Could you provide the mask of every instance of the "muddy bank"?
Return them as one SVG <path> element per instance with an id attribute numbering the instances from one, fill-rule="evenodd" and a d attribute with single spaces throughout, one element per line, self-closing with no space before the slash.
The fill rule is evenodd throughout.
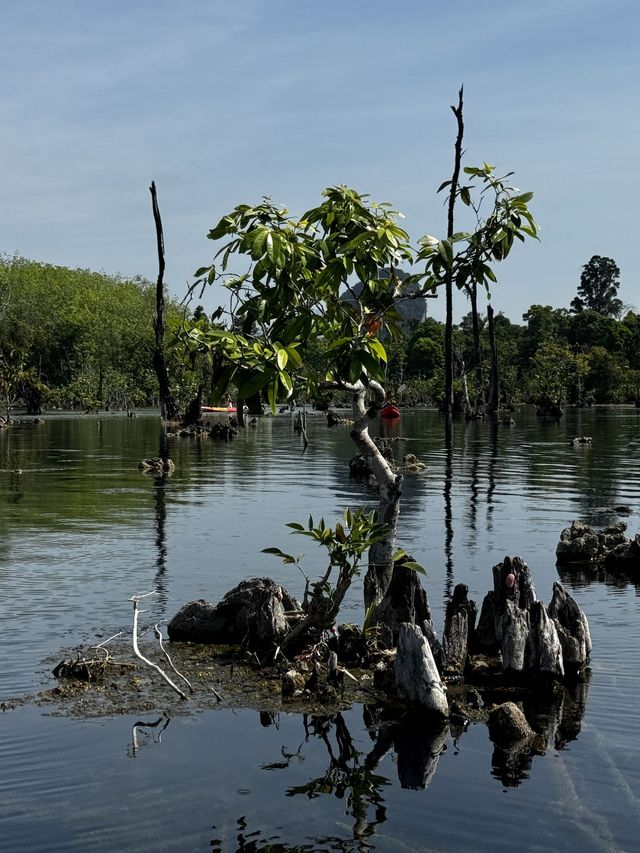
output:
<path id="1" fill-rule="evenodd" d="M 331 693 L 327 691 L 287 698 L 282 696 L 282 678 L 287 665 L 259 668 L 228 646 L 209 646 L 185 643 L 172 643 L 170 649 L 171 657 L 176 667 L 192 684 L 194 692 L 184 701 L 154 672 L 137 658 L 126 641 L 113 641 L 109 646 L 111 661 L 97 681 L 62 677 L 39 692 L 0 701 L 0 710 L 6 711 L 34 704 L 51 714 L 89 718 L 159 711 L 177 714 L 216 709 L 251 709 L 270 712 L 314 713 L 335 711 L 348 708 L 354 703 L 376 701 L 370 673 L 354 669 L 353 674 L 361 685 L 347 679 L 343 689 Z M 50 674 L 63 661 L 75 661 L 79 654 L 89 658 L 95 651 L 75 648 L 61 650 L 42 662 L 43 673 Z M 140 642 L 140 648 L 144 655 L 169 672 L 166 660 L 158 652 L 158 644 Z"/>

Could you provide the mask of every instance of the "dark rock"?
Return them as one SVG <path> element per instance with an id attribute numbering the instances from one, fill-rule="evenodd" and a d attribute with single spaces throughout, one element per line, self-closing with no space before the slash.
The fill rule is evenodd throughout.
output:
<path id="1" fill-rule="evenodd" d="M 513 702 L 507 702 L 493 708 L 489 713 L 488 724 L 490 737 L 492 741 L 502 747 L 510 747 L 532 737 L 534 733 L 527 721 L 521 709 Z"/>
<path id="2" fill-rule="evenodd" d="M 216 422 L 212 426 L 208 433 L 209 437 L 215 440 L 222 441 L 231 441 L 237 434 L 237 429 L 229 422 L 224 423 Z"/>
<path id="3" fill-rule="evenodd" d="M 368 460 L 365 455 L 358 453 L 351 458 L 349 465 L 350 475 L 354 477 L 360 477 L 367 478 L 373 476 L 368 464 Z M 381 438 L 374 438 L 374 442 L 389 465 L 395 469 L 395 460 L 391 444 L 388 440 Z"/>
<path id="4" fill-rule="evenodd" d="M 606 569 L 612 571 L 636 571 L 640 570 L 640 534 L 636 534 L 634 539 L 625 543 L 617 545 L 606 555 L 604 563 Z"/>
<path id="5" fill-rule="evenodd" d="M 171 473 L 175 469 L 175 465 L 172 460 L 168 459 L 154 458 L 148 458 L 141 460 L 137 468 L 143 472 L 166 473 Z"/>
<path id="6" fill-rule="evenodd" d="M 168 632 L 171 640 L 201 643 L 213 643 L 234 644 L 244 642 L 248 648 L 255 649 L 279 645 L 288 632 L 293 620 L 287 617 L 301 611 L 301 605 L 284 588 L 268 578 L 256 578 L 242 582 L 227 594 L 216 606 L 202 600 L 191 602 L 183 606 L 168 624 Z"/>
<path id="7" fill-rule="evenodd" d="M 566 528 L 562 531 L 559 542 L 556 548 L 556 558 L 559 563 L 572 562 L 592 562 L 598 560 L 601 554 L 600 541 L 596 532 L 591 526 L 579 521 L 574 521 L 570 528 Z"/>
<path id="8" fill-rule="evenodd" d="M 608 552 L 621 545 L 627 545 L 629 541 L 624 534 L 627 528 L 626 522 L 619 521 L 599 531 L 580 521 L 574 521 L 570 528 L 563 529 L 556 551 L 556 555 L 558 563 L 567 563 L 576 562 L 581 563 L 596 562 L 604 559 Z"/>

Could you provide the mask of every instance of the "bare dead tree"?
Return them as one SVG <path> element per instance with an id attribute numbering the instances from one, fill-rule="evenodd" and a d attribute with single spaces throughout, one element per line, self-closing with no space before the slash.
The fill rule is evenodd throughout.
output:
<path id="1" fill-rule="evenodd" d="M 179 408 L 175 397 L 171 391 L 165 354 L 164 345 L 165 322 L 164 315 L 165 306 L 164 301 L 164 283 L 165 261 L 163 228 L 157 198 L 155 182 L 152 181 L 150 188 L 157 243 L 158 265 L 159 269 L 156 287 L 156 316 L 153 323 L 155 335 L 155 341 L 153 357 L 153 366 L 158 380 L 161 416 L 163 420 L 178 420 L 180 416 Z"/>
<path id="2" fill-rule="evenodd" d="M 447 416 L 451 416 L 453 412 L 453 377 L 454 369 L 453 346 L 453 266 L 449 265 L 445 281 L 446 305 L 445 340 L 445 390 L 444 411 Z M 457 132 L 455 145 L 454 166 L 449 193 L 447 227 L 447 238 L 451 239 L 454 233 L 454 211 L 462 158 L 462 144 L 464 132 L 463 113 L 463 87 L 461 86 L 459 93 L 458 106 L 451 105 L 457 124 Z"/>

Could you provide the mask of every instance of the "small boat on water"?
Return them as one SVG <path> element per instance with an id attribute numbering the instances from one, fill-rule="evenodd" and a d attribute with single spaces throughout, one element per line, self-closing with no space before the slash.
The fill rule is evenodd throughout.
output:
<path id="1" fill-rule="evenodd" d="M 238 409 L 234 406 L 206 406 L 202 405 L 201 408 L 201 413 L 236 413 Z"/>
<path id="2" fill-rule="evenodd" d="M 392 403 L 386 403 L 382 408 L 379 413 L 381 418 L 388 419 L 396 419 L 400 417 L 400 411 L 397 406 Z"/>

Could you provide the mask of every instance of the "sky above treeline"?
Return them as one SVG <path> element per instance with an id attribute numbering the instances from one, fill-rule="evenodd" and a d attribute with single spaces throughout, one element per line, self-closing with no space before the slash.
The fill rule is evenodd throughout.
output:
<path id="1" fill-rule="evenodd" d="M 614 258 L 621 270 L 620 299 L 640 310 L 640 257 L 638 243 L 640 109 L 640 5 L 634 0 L 438 1 L 428 0 L 366 1 L 245 0 L 235 3 L 212 0 L 115 0 L 105 3 L 58 0 L 3 0 L 0 11 L 3 47 L 0 57 L 0 251 L 54 264 L 156 279 L 157 262 L 149 183 L 156 181 L 165 233 L 167 271 L 165 279 L 173 295 L 183 296 L 196 268 L 209 263 L 214 245 L 205 236 L 218 219 L 240 202 L 254 203 L 266 194 L 298 215 L 320 202 L 323 187 L 343 183 L 401 210 L 410 237 L 446 235 L 445 199 L 435 189 L 452 174 L 455 121 L 450 109 L 463 83 L 465 96 L 465 166 L 490 161 L 500 172 L 515 171 L 514 185 L 535 195 L 530 205 L 541 228 L 541 242 L 516 246 L 512 257 L 496 269 L 499 281 L 492 291 L 492 305 L 518 323 L 531 303 L 567 307 L 577 290 L 582 266 L 595 254 Z M 430 314 L 443 317 L 444 298 L 428 302 Z M 457 296 L 457 320 L 469 309 L 463 296 Z M 204 302 L 217 305 L 222 295 L 213 293 Z"/>

